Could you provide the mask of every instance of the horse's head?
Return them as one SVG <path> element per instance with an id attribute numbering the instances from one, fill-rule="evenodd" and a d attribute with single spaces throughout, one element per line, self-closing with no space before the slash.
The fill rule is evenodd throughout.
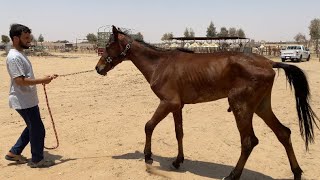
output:
<path id="1" fill-rule="evenodd" d="M 98 73 L 102 75 L 106 75 L 108 71 L 109 71 L 124 60 L 125 60 L 128 52 L 131 46 L 133 40 L 114 26 L 112 26 L 112 35 L 111 35 L 107 44 L 104 52 L 98 62 L 95 69 L 96 69 L 97 73 Z"/>

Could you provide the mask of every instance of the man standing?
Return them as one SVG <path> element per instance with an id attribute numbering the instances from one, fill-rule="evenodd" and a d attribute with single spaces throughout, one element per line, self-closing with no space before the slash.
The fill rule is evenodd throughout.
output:
<path id="1" fill-rule="evenodd" d="M 57 77 L 55 74 L 41 78 L 35 78 L 33 73 L 32 64 L 22 50 L 29 48 L 32 40 L 31 31 L 28 27 L 20 24 L 13 24 L 10 28 L 10 37 L 13 43 L 13 49 L 10 50 L 7 56 L 7 69 L 11 79 L 9 94 L 9 106 L 18 112 L 24 120 L 27 126 L 24 130 L 14 146 L 11 149 L 5 157 L 5 159 L 22 163 L 26 163 L 27 159 L 21 155 L 23 150 L 30 141 L 32 158 L 28 165 L 33 168 L 44 167 L 48 167 L 54 165 L 54 161 L 45 160 L 43 155 L 44 145 L 45 131 L 43 123 L 41 119 L 38 104 L 38 99 L 36 85 L 39 84 L 47 84 Z"/>

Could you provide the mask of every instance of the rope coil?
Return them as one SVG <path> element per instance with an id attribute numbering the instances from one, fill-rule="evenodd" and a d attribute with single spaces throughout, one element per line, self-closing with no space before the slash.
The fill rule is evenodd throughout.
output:
<path id="1" fill-rule="evenodd" d="M 52 124 L 56 139 L 56 146 L 50 147 L 50 148 L 45 146 L 45 149 L 50 149 L 50 150 L 58 148 L 59 144 L 59 141 L 55 125 L 52 114 L 51 109 L 49 105 L 49 103 L 47 95 L 46 88 L 45 84 L 43 84 L 43 87 L 46 100 L 48 110 L 51 120 Z"/>
<path id="2" fill-rule="evenodd" d="M 49 105 L 49 102 L 46 89 L 46 85 L 44 84 L 43 83 L 43 87 L 46 101 L 47 107 L 51 120 L 51 121 L 55 135 L 56 141 L 56 146 L 50 147 L 46 147 L 45 145 L 45 149 L 51 150 L 55 149 L 59 147 L 59 142 L 58 135 L 55 125 L 52 114 L 51 109 Z M 63 77 L 74 75 L 90 72 L 95 71 L 93 70 L 86 70 L 88 71 L 84 71 L 72 73 L 61 75 L 58 76 Z"/>

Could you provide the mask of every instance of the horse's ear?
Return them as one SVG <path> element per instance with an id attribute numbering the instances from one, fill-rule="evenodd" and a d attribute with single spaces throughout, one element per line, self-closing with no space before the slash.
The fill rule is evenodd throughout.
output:
<path id="1" fill-rule="evenodd" d="M 118 30 L 113 24 L 112 26 L 112 30 L 114 34 L 116 30 L 117 32 Z"/>
<path id="2" fill-rule="evenodd" d="M 117 40 L 118 38 L 118 32 L 119 32 L 117 28 L 113 25 L 112 26 L 112 32 L 114 36 L 114 40 Z"/>

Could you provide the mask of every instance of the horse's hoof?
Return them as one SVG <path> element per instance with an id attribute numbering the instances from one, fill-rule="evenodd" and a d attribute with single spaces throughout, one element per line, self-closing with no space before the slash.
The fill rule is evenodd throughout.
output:
<path id="1" fill-rule="evenodd" d="M 175 161 L 173 162 L 172 163 L 172 168 L 177 169 L 181 168 L 180 167 L 180 163 L 178 163 Z"/>
<path id="2" fill-rule="evenodd" d="M 301 180 L 302 179 L 301 176 L 302 175 L 298 176 L 294 176 L 294 180 Z"/>
<path id="3" fill-rule="evenodd" d="M 227 177 L 222 178 L 222 180 L 232 180 L 229 176 Z"/>
<path id="4" fill-rule="evenodd" d="M 234 176 L 230 175 L 221 179 L 224 180 L 238 180 L 240 178 L 235 178 Z"/>
<path id="5" fill-rule="evenodd" d="M 153 163 L 153 159 L 151 158 L 145 158 L 145 163 L 148 164 L 152 164 Z"/>
<path id="6" fill-rule="evenodd" d="M 301 180 L 302 178 L 302 172 L 303 172 L 299 166 L 297 169 L 296 167 L 293 171 L 294 175 L 294 180 Z"/>
<path id="7" fill-rule="evenodd" d="M 233 169 L 228 176 L 223 178 L 223 180 L 239 180 L 241 175 L 241 173 L 236 173 L 235 169 L 234 171 Z"/>

